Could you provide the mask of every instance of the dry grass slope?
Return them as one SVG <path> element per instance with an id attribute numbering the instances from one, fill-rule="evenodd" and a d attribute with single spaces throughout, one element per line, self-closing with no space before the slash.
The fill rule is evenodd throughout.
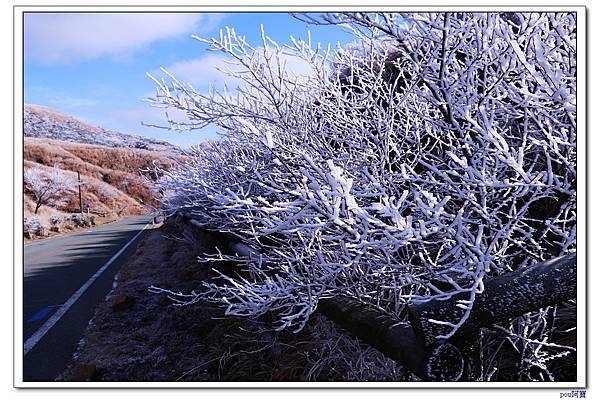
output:
<path id="1" fill-rule="evenodd" d="M 155 177 L 153 173 L 140 173 L 141 170 L 149 169 L 156 165 L 167 169 L 174 165 L 177 161 L 160 153 L 141 149 L 108 147 L 104 146 L 74 143 L 55 140 L 24 137 L 24 169 L 38 167 L 49 170 L 56 165 L 66 173 L 76 178 L 78 170 L 81 174 L 84 202 L 90 202 L 90 212 L 110 219 L 146 213 L 149 209 L 144 205 L 157 206 L 151 191 L 150 182 Z M 49 217 L 53 215 L 62 216 L 79 211 L 79 203 L 77 187 L 69 191 L 60 205 L 42 207 L 37 215 L 43 225 L 47 225 Z M 32 217 L 35 205 L 29 193 L 25 189 L 25 218 Z"/>

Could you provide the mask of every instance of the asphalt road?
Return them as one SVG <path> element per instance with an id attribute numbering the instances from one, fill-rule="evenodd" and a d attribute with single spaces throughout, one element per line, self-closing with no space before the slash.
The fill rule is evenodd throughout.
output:
<path id="1" fill-rule="evenodd" d="M 135 252 L 136 245 L 142 235 L 131 241 L 153 219 L 149 216 L 140 216 L 101 226 L 85 231 L 45 240 L 24 246 L 23 304 L 24 315 L 23 324 L 24 349 L 23 370 L 23 381 L 53 381 L 69 362 L 98 303 L 103 300 L 112 287 L 114 277 L 129 256 Z M 122 248 L 129 243 L 128 248 Z"/>

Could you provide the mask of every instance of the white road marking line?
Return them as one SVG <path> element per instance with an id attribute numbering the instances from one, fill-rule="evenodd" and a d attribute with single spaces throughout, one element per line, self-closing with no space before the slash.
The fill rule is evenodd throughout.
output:
<path id="1" fill-rule="evenodd" d="M 68 310 L 94 282 L 135 240 L 151 223 L 147 223 L 143 228 L 116 253 L 82 286 L 41 326 L 38 330 L 28 338 L 24 345 L 24 355 L 27 355 L 30 350 L 32 350 L 43 337 L 60 319 Z"/>

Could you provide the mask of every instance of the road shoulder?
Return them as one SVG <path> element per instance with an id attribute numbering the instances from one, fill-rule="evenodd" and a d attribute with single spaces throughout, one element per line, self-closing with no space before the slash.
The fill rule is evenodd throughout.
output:
<path id="1" fill-rule="evenodd" d="M 58 380 L 69 381 L 93 380 L 112 381 L 162 381 L 175 380 L 177 376 L 195 367 L 201 355 L 208 352 L 198 333 L 203 331 L 204 320 L 212 323 L 211 309 L 197 305 L 183 309 L 172 306 L 171 301 L 165 297 L 150 293 L 147 288 L 152 285 L 183 290 L 192 290 L 204 276 L 195 262 L 195 255 L 203 249 L 170 240 L 163 237 L 176 233 L 163 226 L 154 228 L 139 243 L 135 254 L 116 276 L 112 291 L 106 296 L 106 301 L 98 306 L 75 355 L 73 360 Z M 197 379 L 210 380 L 211 376 L 194 374 Z"/>
<path id="2" fill-rule="evenodd" d="M 288 331 L 276 332 L 269 328 L 272 319 L 268 315 L 258 321 L 245 318 L 225 317 L 222 310 L 201 302 L 178 308 L 164 295 L 149 293 L 148 288 L 152 285 L 184 293 L 200 289 L 203 282 L 214 277 L 213 265 L 199 264 L 196 257 L 205 252 L 214 253 L 216 243 L 209 237 L 195 234 L 196 240 L 193 244 L 180 239 L 193 233 L 167 222 L 163 227 L 150 231 L 139 244 L 135 254 L 122 268 L 106 301 L 98 306 L 72 362 L 59 377 L 60 381 L 150 382 L 281 381 L 340 381 L 407 380 L 412 379 L 405 370 L 373 348 L 347 335 L 332 322 L 319 315 L 312 316 L 304 330 L 296 334 Z M 370 368 L 363 368 L 364 363 L 368 363 Z"/>

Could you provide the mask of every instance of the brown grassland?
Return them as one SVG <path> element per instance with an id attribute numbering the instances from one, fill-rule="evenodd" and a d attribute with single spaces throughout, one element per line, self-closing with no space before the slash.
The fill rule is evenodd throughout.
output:
<path id="1" fill-rule="evenodd" d="M 116 148 L 97 145 L 82 144 L 48 139 L 25 137 L 23 150 L 24 170 L 36 167 L 49 170 L 56 166 L 76 180 L 78 170 L 81 175 L 83 204 L 90 203 L 90 213 L 94 215 L 99 223 L 106 222 L 133 215 L 148 213 L 151 208 L 158 205 L 152 192 L 151 181 L 157 178 L 156 173 L 147 170 L 157 166 L 164 169 L 170 169 L 177 161 L 160 153 L 141 149 L 125 148 Z M 49 226 L 49 217 L 54 216 L 64 216 L 79 212 L 79 200 L 77 184 L 63 196 L 60 202 L 40 207 L 37 215 L 34 215 L 35 203 L 28 189 L 24 186 L 24 218 L 37 217 L 44 226 Z"/>

